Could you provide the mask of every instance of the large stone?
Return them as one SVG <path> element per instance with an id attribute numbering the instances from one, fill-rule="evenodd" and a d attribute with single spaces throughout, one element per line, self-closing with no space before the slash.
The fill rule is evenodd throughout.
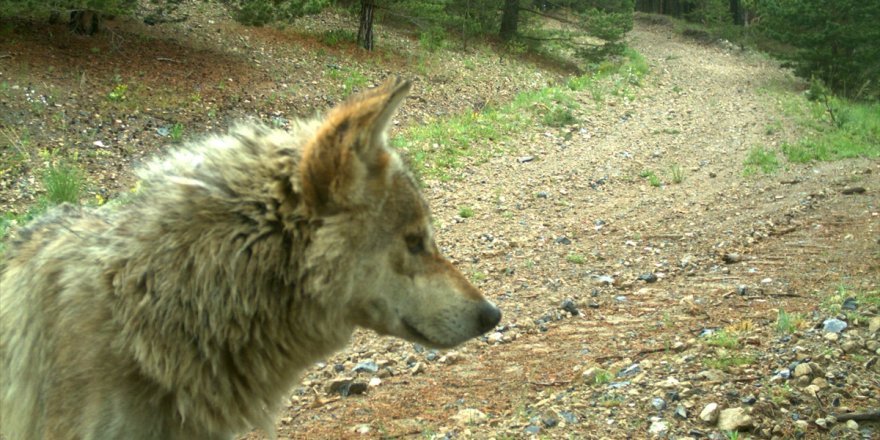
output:
<path id="1" fill-rule="evenodd" d="M 753 420 L 746 409 L 739 407 L 734 408 L 730 408 L 720 411 L 718 418 L 718 429 L 722 431 L 734 431 L 751 428 L 753 424 Z"/>

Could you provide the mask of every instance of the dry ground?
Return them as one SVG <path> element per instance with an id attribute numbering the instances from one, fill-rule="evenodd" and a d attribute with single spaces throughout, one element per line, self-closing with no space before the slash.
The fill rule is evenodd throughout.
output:
<path id="1" fill-rule="evenodd" d="M 798 90 L 798 82 L 765 56 L 684 39 L 665 27 L 638 23 L 629 43 L 647 59 L 651 69 L 632 99 L 608 96 L 599 104 L 589 92 L 579 93 L 578 124 L 561 129 L 536 126 L 505 141 L 504 153 L 463 167 L 450 182 L 428 181 L 425 189 L 435 213 L 441 247 L 506 313 L 498 333 L 449 353 L 436 353 L 399 341 L 359 332 L 350 348 L 308 372 L 279 419 L 280 438 L 647 438 L 651 427 L 664 421 L 668 437 L 722 436 L 721 429 L 696 417 L 707 403 L 748 408 L 755 419 L 745 431 L 756 437 L 822 438 L 830 434 L 814 422 L 830 413 L 863 412 L 880 407 L 877 354 L 864 323 L 854 322 L 838 341 L 830 341 L 812 327 L 833 316 L 827 305 L 860 293 L 862 318 L 875 317 L 880 267 L 880 163 L 873 159 L 787 166 L 777 174 L 743 177 L 743 160 L 754 145 L 775 147 L 798 136 L 797 127 L 780 111 L 779 99 Z M 341 98 L 346 80 L 360 89 L 392 72 L 415 78 L 415 91 L 399 119 L 400 128 L 512 98 L 517 92 L 547 85 L 564 75 L 537 64 L 512 60 L 484 49 L 423 55 L 410 37 L 380 27 L 379 53 L 369 56 L 347 45 L 326 46 L 319 37 L 322 30 L 352 25 L 345 16 L 328 13 L 287 30 L 239 28 L 217 12 L 200 10 L 189 23 L 150 28 L 132 21 L 114 24 L 102 35 L 91 39 L 68 35 L 64 30 L 4 22 L 0 48 L 0 125 L 8 139 L 0 139 L 0 209 L 21 212 L 41 194 L 38 170 L 54 157 L 75 157 L 91 174 L 89 199 L 126 190 L 132 184 L 130 167 L 169 143 L 159 130 L 179 122 L 188 134 L 224 128 L 230 120 L 250 116 L 279 121 L 321 110 Z M 772 382 L 777 370 L 798 361 L 814 364 L 831 385 L 805 398 L 804 382 Z M 703 330 L 722 328 L 739 335 L 735 352 L 750 360 L 743 365 L 712 369 L 709 362 L 729 355 L 699 336 Z M 329 383 L 347 378 L 365 382 L 377 376 L 365 394 L 345 397 L 326 391 Z M 804 316 L 803 327 L 789 336 L 774 330 L 779 309 Z M 601 381 L 590 367 L 615 374 L 638 363 L 638 372 Z M 107 94 L 120 83 L 129 86 L 125 101 L 108 102 Z M 369 360 L 381 367 L 377 373 L 353 373 L 351 368 Z M 655 188 L 639 175 L 652 169 L 664 183 Z M 841 436 L 879 435 L 869 423 L 867 435 L 853 430 L 835 433 Z M 680 169 L 684 180 L 674 184 L 671 169 Z M 570 299 L 578 315 L 559 308 Z M 864 187 L 864 193 L 844 194 L 842 189 Z M 473 217 L 460 218 L 462 207 L 472 208 Z M 655 396 L 664 399 L 666 408 L 652 406 Z M 638 280 L 643 274 L 655 274 L 657 282 Z M 736 261 L 724 263 L 726 254 L 738 254 Z M 686 416 L 673 415 L 680 405 Z"/>

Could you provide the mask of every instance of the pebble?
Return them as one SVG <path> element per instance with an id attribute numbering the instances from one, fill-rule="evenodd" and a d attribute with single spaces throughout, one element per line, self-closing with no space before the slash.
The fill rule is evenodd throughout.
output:
<path id="1" fill-rule="evenodd" d="M 675 416 L 681 419 L 686 419 L 688 418 L 688 414 L 687 409 L 681 404 L 676 407 L 676 409 L 674 413 Z"/>
<path id="2" fill-rule="evenodd" d="M 753 420 L 746 409 L 739 407 L 721 410 L 718 416 L 718 429 L 722 431 L 735 431 L 751 427 L 753 424 Z"/>
<path id="3" fill-rule="evenodd" d="M 868 327 L 869 333 L 874 333 L 880 330 L 880 316 L 877 316 L 870 319 Z"/>
<path id="4" fill-rule="evenodd" d="M 656 397 L 651 400 L 651 404 L 656 410 L 661 411 L 665 409 L 667 405 L 665 400 L 661 398 Z"/>
<path id="5" fill-rule="evenodd" d="M 855 311 L 858 307 L 858 303 L 856 298 L 850 297 L 845 299 L 842 305 L 842 309 L 847 310 Z"/>
<path id="6" fill-rule="evenodd" d="M 536 193 L 536 197 L 539 198 L 547 199 L 548 197 L 548 193 L 545 191 L 540 191 Z"/>
<path id="7" fill-rule="evenodd" d="M 718 411 L 718 404 L 713 402 L 706 405 L 700 413 L 699 416 L 700 420 L 709 423 L 714 423 L 717 419 L 719 414 Z"/>
<path id="8" fill-rule="evenodd" d="M 669 425 L 668 422 L 661 420 L 657 420 L 652 422 L 649 428 L 649 433 L 655 436 L 665 436 L 669 429 Z"/>
<path id="9" fill-rule="evenodd" d="M 488 336 L 488 341 L 491 343 L 498 343 L 503 342 L 504 338 L 504 335 L 500 332 L 494 332 Z"/>
<path id="10" fill-rule="evenodd" d="M 657 281 L 658 279 L 657 275 L 653 273 L 645 273 L 640 275 L 639 275 L 638 279 L 647 283 L 653 283 Z"/>
<path id="11" fill-rule="evenodd" d="M 617 373 L 617 377 L 625 377 L 634 375 L 641 372 L 641 368 L 640 368 L 639 364 L 635 363 L 637 364 L 633 364 Z"/>
<path id="12" fill-rule="evenodd" d="M 479 410 L 471 408 L 467 408 L 459 411 L 456 415 L 452 416 L 452 419 L 456 421 L 460 425 L 464 426 L 469 425 L 478 425 L 483 423 L 489 418 L 486 414 Z"/>
<path id="13" fill-rule="evenodd" d="M 573 300 L 571 299 L 566 299 L 561 303 L 560 308 L 574 316 L 578 316 L 579 312 Z"/>
<path id="14" fill-rule="evenodd" d="M 833 319 L 828 319 L 823 322 L 823 331 L 827 333 L 839 333 L 843 331 L 848 326 L 846 322 L 835 318 L 831 318 Z"/>
<path id="15" fill-rule="evenodd" d="M 564 236 L 562 236 L 555 239 L 555 243 L 565 245 L 569 245 L 572 243 L 570 239 Z"/>
<path id="16" fill-rule="evenodd" d="M 378 364 L 371 360 L 358 363 L 353 369 L 354 373 L 363 372 L 376 373 L 379 369 Z"/>
<path id="17" fill-rule="evenodd" d="M 518 157 L 517 160 L 520 163 L 526 163 L 530 162 L 534 160 L 534 156 L 520 156 L 522 157 Z"/>
<path id="18" fill-rule="evenodd" d="M 809 377 L 811 376 L 813 372 L 811 366 L 807 363 L 799 363 L 794 369 L 794 377 L 797 378 L 804 376 Z"/>
<path id="19" fill-rule="evenodd" d="M 825 339 L 829 341 L 834 342 L 839 340 L 839 334 L 837 333 L 826 333 L 824 336 Z"/>
<path id="20" fill-rule="evenodd" d="M 538 435 L 536 434 L 540 433 L 541 429 L 539 426 L 534 425 L 530 425 L 525 428 L 525 433 L 533 435 Z"/>
<path id="21" fill-rule="evenodd" d="M 849 429 L 854 430 L 858 430 L 859 428 L 859 423 L 854 420 L 848 420 L 846 423 L 846 427 Z"/>

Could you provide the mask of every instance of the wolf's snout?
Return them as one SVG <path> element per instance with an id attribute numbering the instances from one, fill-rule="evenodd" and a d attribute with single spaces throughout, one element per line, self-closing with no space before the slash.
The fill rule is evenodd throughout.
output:
<path id="1" fill-rule="evenodd" d="M 481 333 L 485 333 L 494 328 L 501 320 L 501 312 L 497 307 L 487 301 L 481 307 L 479 314 L 479 328 Z"/>

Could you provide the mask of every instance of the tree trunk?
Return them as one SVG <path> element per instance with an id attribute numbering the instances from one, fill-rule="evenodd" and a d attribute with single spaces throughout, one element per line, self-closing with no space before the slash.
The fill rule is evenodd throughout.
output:
<path id="1" fill-rule="evenodd" d="M 96 11 L 88 10 L 74 10 L 70 12 L 69 26 L 72 32 L 79 34 L 92 35 L 98 32 L 100 17 Z"/>
<path id="2" fill-rule="evenodd" d="M 500 36 L 503 41 L 510 41 L 517 33 L 518 20 L 519 4 L 518 0 L 505 0 L 505 1 L 501 23 Z"/>
<path id="3" fill-rule="evenodd" d="M 736 25 L 745 25 L 744 18 L 743 10 L 741 0 L 730 0 L 730 9 L 733 19 L 733 23 Z"/>
<path id="4" fill-rule="evenodd" d="M 360 46 L 371 51 L 373 48 L 373 31 L 372 26 L 374 5 L 372 0 L 361 0 L 361 7 L 359 31 L 358 32 L 357 41 Z"/>

